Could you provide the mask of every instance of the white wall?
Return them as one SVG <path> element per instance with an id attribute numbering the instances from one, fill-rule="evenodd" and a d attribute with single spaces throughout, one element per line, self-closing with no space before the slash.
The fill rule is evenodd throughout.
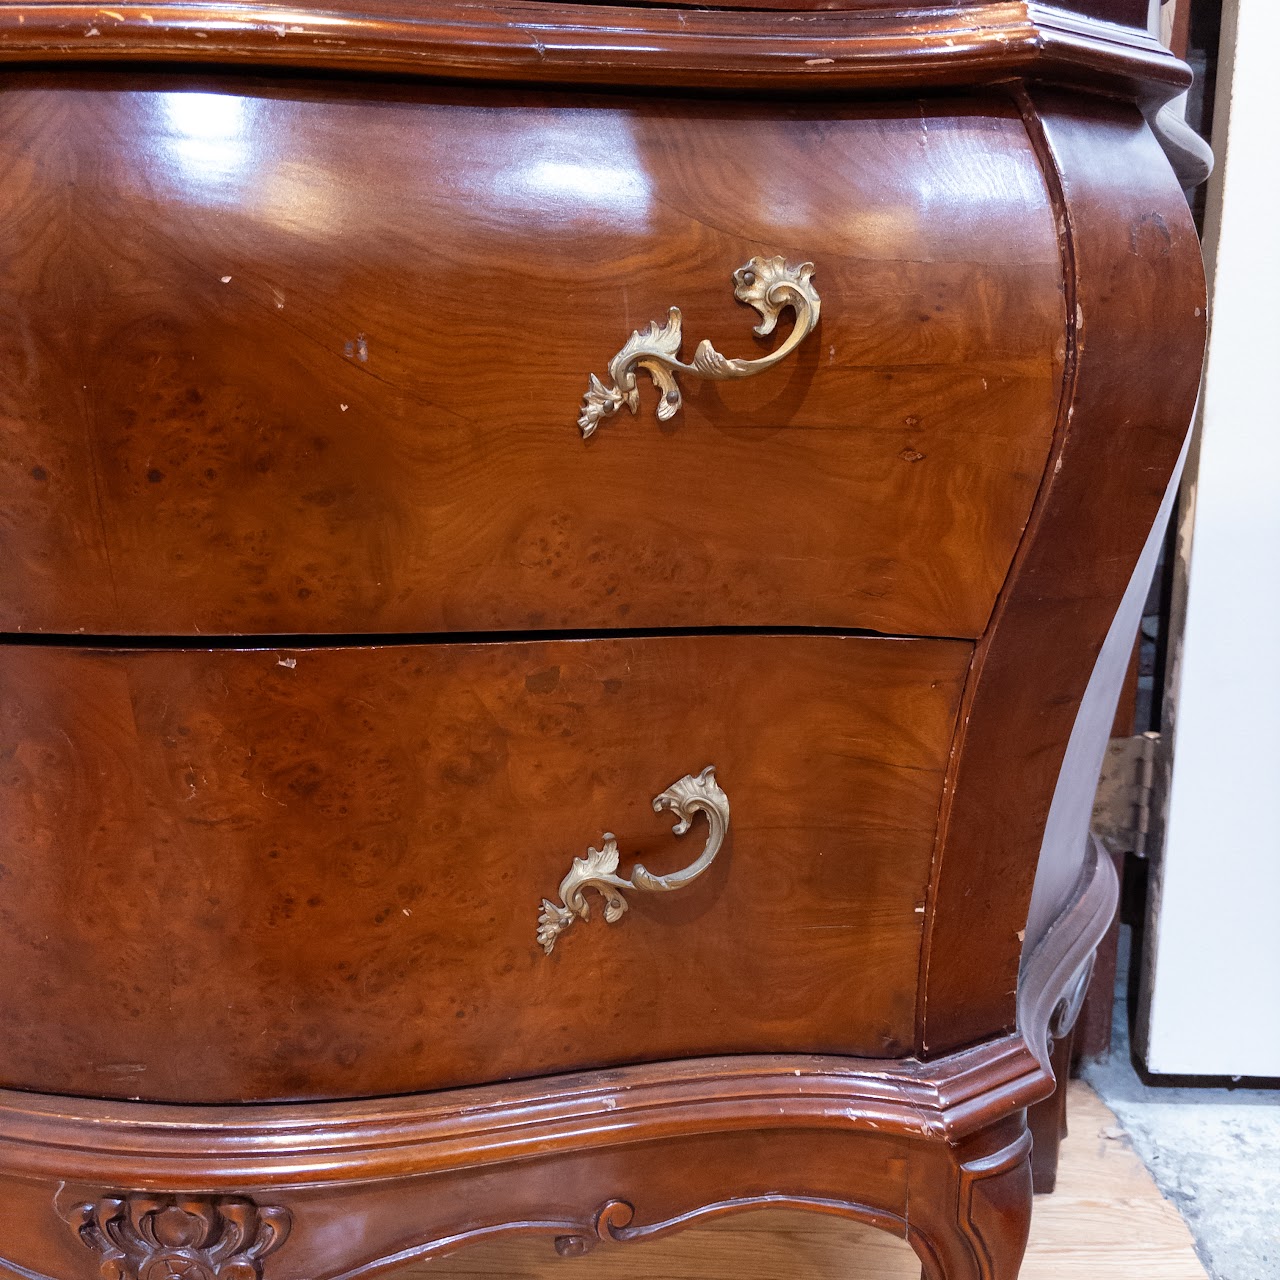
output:
<path id="1" fill-rule="evenodd" d="M 1156 1073 L 1280 1076 L 1280 388 L 1280 200 L 1276 52 L 1280 47 L 1280 4 L 1275 0 L 1226 0 L 1214 130 L 1218 168 L 1212 181 L 1205 250 L 1212 281 L 1211 328 L 1199 455 L 1185 490 L 1191 534 L 1186 623 L 1173 698 L 1173 769 L 1165 850 L 1155 870 L 1145 1041 L 1147 1067 Z"/>

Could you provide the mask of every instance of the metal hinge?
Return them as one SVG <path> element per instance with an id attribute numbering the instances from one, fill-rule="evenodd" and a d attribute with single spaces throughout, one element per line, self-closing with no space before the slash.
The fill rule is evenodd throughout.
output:
<path id="1" fill-rule="evenodd" d="M 1130 852 L 1144 858 L 1158 845 L 1155 828 L 1160 809 L 1157 802 L 1162 763 L 1161 734 L 1151 732 L 1127 738 L 1113 738 L 1108 746 L 1094 802 L 1092 822 L 1093 829 L 1112 853 Z"/>

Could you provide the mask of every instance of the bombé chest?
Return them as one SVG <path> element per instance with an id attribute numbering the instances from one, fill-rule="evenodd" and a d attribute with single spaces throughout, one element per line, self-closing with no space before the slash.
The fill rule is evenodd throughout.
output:
<path id="1" fill-rule="evenodd" d="M 584 1106 L 612 1081 L 689 1090 L 728 1116 L 761 1081 L 833 1073 L 915 1097 L 935 1060 L 964 1077 L 971 1045 L 1032 1095 L 1047 1077 L 1016 1001 L 1036 863 L 1076 712 L 1173 468 L 1195 388 L 1203 302 L 1195 239 L 1173 175 L 1140 109 L 1176 91 L 1183 71 L 1139 31 L 1146 5 L 955 5 L 926 11 L 615 8 L 523 2 L 499 7 L 387 4 L 375 15 L 255 7 L 31 5 L 0 22 L 3 262 L 0 266 L 0 809 L 1 1086 L 164 1126 L 194 1112 L 256 1152 L 262 1103 L 302 1148 L 330 1123 L 379 1125 L 368 1099 L 401 1098 L 428 1130 L 493 1107 Z M 195 1165 L 161 1174 L 145 1139 L 86 1181 L 143 1224 L 133 1193 L 195 1194 L 211 1241 L 223 1227 L 213 1188 L 308 1219 L 271 1157 L 235 1176 L 195 1138 L 176 1139 Z M 1046 917 L 1075 920 L 1046 990 L 1079 970 L 1107 892 L 1080 834 L 1049 859 L 1061 884 Z M 492 1121 L 457 1139 L 472 1169 L 494 1158 Z M 504 1164 L 492 1176 L 541 1204 L 543 1177 Z M 379 1217 L 362 1262 L 386 1255 L 397 1237 Z M 599 1140 L 564 1120 L 574 1160 Z M 296 1243 L 279 1265 L 317 1269 Z M 599 1170 L 572 1175 L 603 1202 Z"/>

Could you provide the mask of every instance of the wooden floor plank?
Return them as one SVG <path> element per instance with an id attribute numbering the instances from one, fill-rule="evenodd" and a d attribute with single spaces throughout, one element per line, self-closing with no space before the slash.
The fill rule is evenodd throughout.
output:
<path id="1" fill-rule="evenodd" d="M 906 1244 L 883 1233 L 836 1219 L 788 1211 L 754 1212 L 704 1225 L 669 1238 L 630 1246 L 601 1246 L 584 1259 L 559 1259 L 545 1240 L 520 1239 L 476 1245 L 453 1256 L 404 1268 L 397 1280 L 421 1273 L 424 1280 L 679 1280 L 919 1280 L 919 1264 Z M 1057 1192 L 1037 1199 L 1030 1246 L 1020 1280 L 1208 1280 L 1187 1227 L 1173 1206 L 1164 1200 L 1112 1114 L 1085 1084 L 1072 1084 L 1068 1112 L 1072 1133 L 1063 1146 Z"/>

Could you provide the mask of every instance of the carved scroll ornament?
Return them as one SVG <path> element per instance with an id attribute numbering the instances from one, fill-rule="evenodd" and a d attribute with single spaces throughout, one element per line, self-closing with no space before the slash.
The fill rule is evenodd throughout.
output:
<path id="1" fill-rule="evenodd" d="M 101 1280 L 261 1280 L 263 1259 L 282 1246 L 289 1233 L 292 1217 L 283 1207 L 261 1207 L 250 1199 L 237 1197 L 163 1196 L 132 1194 L 105 1198 L 76 1206 L 67 1217 L 83 1243 L 98 1256 Z"/>
<path id="2" fill-rule="evenodd" d="M 1052 1054 L 1055 1043 L 1069 1034 L 1079 1017 L 1087 996 L 1095 965 L 1097 953 L 1093 951 L 1086 959 L 1073 976 L 1064 993 L 1055 1005 L 1049 1021 L 1047 1052 Z"/>
<path id="3" fill-rule="evenodd" d="M 669 892 L 689 884 L 708 869 L 718 853 L 729 825 L 729 800 L 716 781 L 714 767 L 708 766 L 698 776 L 686 775 L 653 799 L 654 812 L 669 810 L 679 816 L 673 830 L 677 836 L 687 833 L 697 812 L 705 814 L 710 829 L 702 854 L 684 870 L 658 877 L 636 863 L 628 880 L 616 875 L 620 855 L 615 835 L 605 831 L 601 849 L 589 848 L 585 858 L 576 858 L 559 888 L 559 904 L 543 898 L 536 939 L 549 956 L 558 937 L 577 919 L 589 920 L 591 909 L 585 892 L 592 889 L 604 899 L 604 920 L 611 924 L 620 920 L 629 907 L 622 890 L 638 892 Z"/>
<path id="4" fill-rule="evenodd" d="M 691 365 L 680 361 L 682 315 L 678 307 L 670 307 L 666 323 L 651 322 L 644 330 L 634 332 L 608 366 L 608 383 L 592 374 L 578 421 L 584 439 L 592 435 L 600 424 L 625 405 L 635 415 L 640 403 L 635 370 L 645 369 L 662 395 L 657 411 L 658 420 L 669 420 L 683 405 L 676 373 L 713 380 L 730 380 L 751 377 L 774 366 L 792 353 L 816 326 L 820 313 L 820 299 L 811 281 L 815 268 L 811 261 L 792 266 L 779 256 L 769 258 L 755 257 L 733 273 L 735 299 L 753 307 L 763 319 L 753 330 L 759 337 L 772 333 L 783 310 L 789 307 L 795 311 L 795 324 L 789 336 L 770 354 L 754 360 L 726 358 L 705 339 L 698 345 Z"/>

